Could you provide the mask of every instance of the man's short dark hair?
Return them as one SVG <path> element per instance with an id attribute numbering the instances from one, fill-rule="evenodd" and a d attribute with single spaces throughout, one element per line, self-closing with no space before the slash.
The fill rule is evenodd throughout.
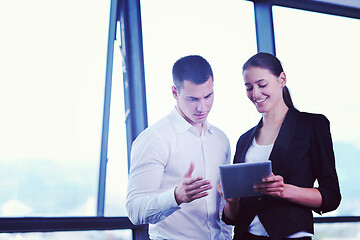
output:
<path id="1" fill-rule="evenodd" d="M 202 57 L 198 55 L 190 55 L 181 58 L 175 62 L 172 69 L 173 81 L 176 88 L 180 90 L 184 81 L 187 80 L 193 82 L 191 83 L 200 84 L 205 83 L 211 76 L 213 79 L 213 74 L 212 69 L 210 65 L 207 60 Z"/>

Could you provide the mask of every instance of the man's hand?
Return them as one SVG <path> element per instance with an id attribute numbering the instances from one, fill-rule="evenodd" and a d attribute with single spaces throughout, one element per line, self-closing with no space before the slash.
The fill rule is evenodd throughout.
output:
<path id="1" fill-rule="evenodd" d="M 194 164 L 192 161 L 190 164 L 190 168 L 184 176 L 181 183 L 175 189 L 175 193 L 174 191 L 176 201 L 178 205 L 185 202 L 186 203 L 190 202 L 197 199 L 204 197 L 208 195 L 207 191 L 211 189 L 212 188 L 211 184 L 209 180 L 205 180 L 201 177 L 192 178 L 192 174 L 194 170 Z"/>

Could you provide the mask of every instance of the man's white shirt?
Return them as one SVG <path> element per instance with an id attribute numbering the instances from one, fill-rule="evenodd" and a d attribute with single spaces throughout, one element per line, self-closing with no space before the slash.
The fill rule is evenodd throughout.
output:
<path id="1" fill-rule="evenodd" d="M 126 207 L 130 220 L 135 224 L 149 224 L 149 233 L 151 239 L 232 239 L 232 227 L 224 224 L 221 220 L 221 214 L 225 203 L 215 188 L 220 180 L 219 165 L 230 163 L 230 146 L 228 138 L 223 132 L 205 121 L 201 136 L 197 129 L 187 122 L 175 108 L 170 114 L 142 132 L 133 143 L 131 155 L 131 164 L 128 182 L 128 190 Z M 203 198 L 195 200 L 189 203 L 184 203 L 178 206 L 175 199 L 174 190 L 190 167 L 190 162 L 194 162 L 195 167 L 192 177 L 200 176 L 211 181 L 212 189 L 208 191 L 209 195 Z"/>

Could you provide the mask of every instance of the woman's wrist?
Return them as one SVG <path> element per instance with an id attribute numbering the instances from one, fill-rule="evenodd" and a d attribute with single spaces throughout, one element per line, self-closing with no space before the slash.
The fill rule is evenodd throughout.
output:
<path id="1" fill-rule="evenodd" d="M 240 199 L 238 198 L 232 198 L 234 199 L 229 200 L 231 199 L 227 200 L 225 200 L 231 207 L 235 207 L 240 205 L 239 204 Z"/>
<path id="2" fill-rule="evenodd" d="M 317 207 L 321 206 L 322 201 L 322 197 L 320 193 L 317 189 L 313 188 L 302 188 L 294 185 L 288 184 L 284 184 L 283 192 L 281 194 L 280 198 L 302 205 L 309 207 Z"/>
<path id="3" fill-rule="evenodd" d="M 224 209 L 224 213 L 227 217 L 228 218 L 232 220 L 235 220 L 237 216 L 239 208 L 239 201 L 237 198 L 237 201 L 226 201 L 226 204 Z M 234 200 L 236 199 L 231 199 Z"/>
<path id="4" fill-rule="evenodd" d="M 292 188 L 293 185 L 285 184 L 284 183 L 283 189 L 280 195 L 280 198 L 285 199 L 290 199 Z"/>

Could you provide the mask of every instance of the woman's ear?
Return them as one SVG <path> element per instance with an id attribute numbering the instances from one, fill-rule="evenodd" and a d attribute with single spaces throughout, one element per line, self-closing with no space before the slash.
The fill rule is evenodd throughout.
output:
<path id="1" fill-rule="evenodd" d="M 286 85 L 287 80 L 286 75 L 284 72 L 281 72 L 279 78 L 281 85 L 281 86 L 283 89 Z"/>

